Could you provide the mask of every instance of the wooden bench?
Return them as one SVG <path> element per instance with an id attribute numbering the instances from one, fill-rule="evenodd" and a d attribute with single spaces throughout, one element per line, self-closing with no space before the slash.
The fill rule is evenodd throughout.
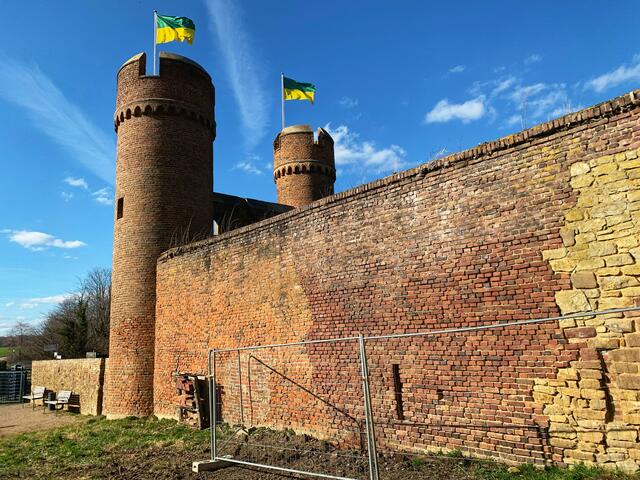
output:
<path id="1" fill-rule="evenodd" d="M 71 397 L 72 393 L 71 391 L 60 391 L 56 396 L 56 400 L 45 400 L 45 404 L 49 404 L 54 406 L 55 413 L 57 414 L 59 405 L 61 410 L 64 409 L 64 405 L 68 405 Z M 46 408 L 45 411 L 46 413 Z"/>
<path id="2" fill-rule="evenodd" d="M 42 400 L 42 406 L 44 406 L 44 402 L 45 386 L 35 386 L 32 391 L 30 395 L 26 395 L 21 398 L 25 399 L 30 401 L 32 405 L 32 409 L 35 409 L 35 400 Z"/>

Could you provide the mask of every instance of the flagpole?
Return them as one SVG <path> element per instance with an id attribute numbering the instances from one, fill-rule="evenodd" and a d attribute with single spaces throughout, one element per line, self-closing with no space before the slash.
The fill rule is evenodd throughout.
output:
<path id="1" fill-rule="evenodd" d="M 157 45 L 156 41 L 157 39 L 157 12 L 158 11 L 154 10 L 153 15 L 154 27 L 153 32 L 154 30 L 153 47 L 153 73 L 154 77 L 157 73 L 156 64 L 156 59 L 157 55 L 156 51 Z"/>
<path id="2" fill-rule="evenodd" d="M 284 76 L 282 71 L 281 74 L 281 92 L 282 112 L 282 128 L 284 131 L 285 123 L 284 102 Z"/>

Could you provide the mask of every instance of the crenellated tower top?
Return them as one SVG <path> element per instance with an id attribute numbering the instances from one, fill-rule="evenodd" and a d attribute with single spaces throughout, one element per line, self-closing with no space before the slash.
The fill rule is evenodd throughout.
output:
<path id="1" fill-rule="evenodd" d="M 215 92 L 210 75 L 197 63 L 185 57 L 167 52 L 160 52 L 159 58 L 160 68 L 160 75 L 146 75 L 146 54 L 142 53 L 136 55 L 123 64 L 117 75 L 118 86 L 114 119 L 114 128 L 117 133 L 122 123 L 134 116 L 161 114 L 176 115 L 192 119 L 209 129 L 213 140 L 215 139 L 216 129 L 214 112 Z"/>
<path id="2" fill-rule="evenodd" d="M 285 128 L 279 133 L 274 141 L 274 180 L 276 184 L 278 195 L 278 203 L 298 207 L 332 194 L 336 175 L 334 153 L 334 141 L 327 131 L 321 128 L 317 129 L 317 138 L 314 138 L 314 133 L 309 125 L 296 125 Z"/>

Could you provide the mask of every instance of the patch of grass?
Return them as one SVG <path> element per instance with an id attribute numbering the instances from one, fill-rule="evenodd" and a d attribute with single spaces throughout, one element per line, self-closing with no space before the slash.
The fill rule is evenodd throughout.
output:
<path id="1" fill-rule="evenodd" d="M 6 357 L 16 349 L 13 347 L 0 347 L 0 357 Z"/>
<path id="2" fill-rule="evenodd" d="M 532 465 L 523 465 L 517 467 L 517 471 L 506 466 L 493 463 L 488 463 L 477 466 L 474 471 L 477 477 L 482 480 L 587 480 L 591 479 L 598 480 L 638 479 L 638 475 L 626 475 L 620 472 L 615 472 L 607 471 L 597 468 L 587 467 L 583 465 L 577 465 L 571 469 L 555 467 L 536 468 Z"/>
<path id="3" fill-rule="evenodd" d="M 142 419 L 132 418 L 108 421 L 102 417 L 92 419 L 77 425 L 67 426 L 43 432 L 28 433 L 6 439 L 0 441 L 0 477 L 12 478 L 20 474 L 22 478 L 48 477 L 53 478 L 78 468 L 87 467 L 99 468 L 108 464 L 113 456 L 146 449 L 171 445 L 178 452 L 184 452 L 196 445 L 206 445 L 208 438 L 208 431 L 197 431 L 171 420 L 160 420 L 153 418 Z"/>
<path id="4" fill-rule="evenodd" d="M 0 480 L 19 478 L 39 479 L 62 478 L 114 478 L 123 479 L 134 478 L 151 480 L 190 478 L 190 461 L 195 458 L 206 458 L 209 440 L 209 430 L 197 431 L 171 420 L 127 418 L 120 420 L 107 421 L 104 417 L 92 417 L 80 423 L 42 432 L 34 432 L 0 440 Z M 459 450 L 410 459 L 399 454 L 400 459 L 389 458 L 381 464 L 382 471 L 393 471 L 396 478 L 443 480 L 461 479 L 476 480 L 640 480 L 640 475 L 629 475 L 580 466 L 570 469 L 550 467 L 541 470 L 528 464 L 515 468 L 488 461 L 477 461 L 465 458 Z M 295 448 L 284 441 L 294 441 L 292 430 L 276 431 L 265 428 L 251 429 L 250 435 L 264 436 L 257 441 Z M 218 429 L 220 443 L 236 434 L 238 428 L 222 425 Z M 309 468 L 318 468 L 318 462 L 327 457 L 309 455 Z M 247 471 L 228 478 L 262 478 Z M 314 443 L 305 441 L 304 448 L 312 447 Z M 315 443 L 320 452 L 327 452 Z M 301 461 L 300 457 L 295 457 L 293 461 Z"/>

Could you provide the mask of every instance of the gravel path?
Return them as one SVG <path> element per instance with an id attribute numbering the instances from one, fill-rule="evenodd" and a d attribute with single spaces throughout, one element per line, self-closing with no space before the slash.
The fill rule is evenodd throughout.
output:
<path id="1" fill-rule="evenodd" d="M 8 405 L 0 405 L 0 437 L 6 437 L 28 432 L 46 430 L 60 426 L 84 421 L 80 415 L 69 414 L 65 412 L 56 415 L 52 412 L 43 413 L 43 407 L 39 406 L 33 411 L 30 405 L 10 404 Z"/>

